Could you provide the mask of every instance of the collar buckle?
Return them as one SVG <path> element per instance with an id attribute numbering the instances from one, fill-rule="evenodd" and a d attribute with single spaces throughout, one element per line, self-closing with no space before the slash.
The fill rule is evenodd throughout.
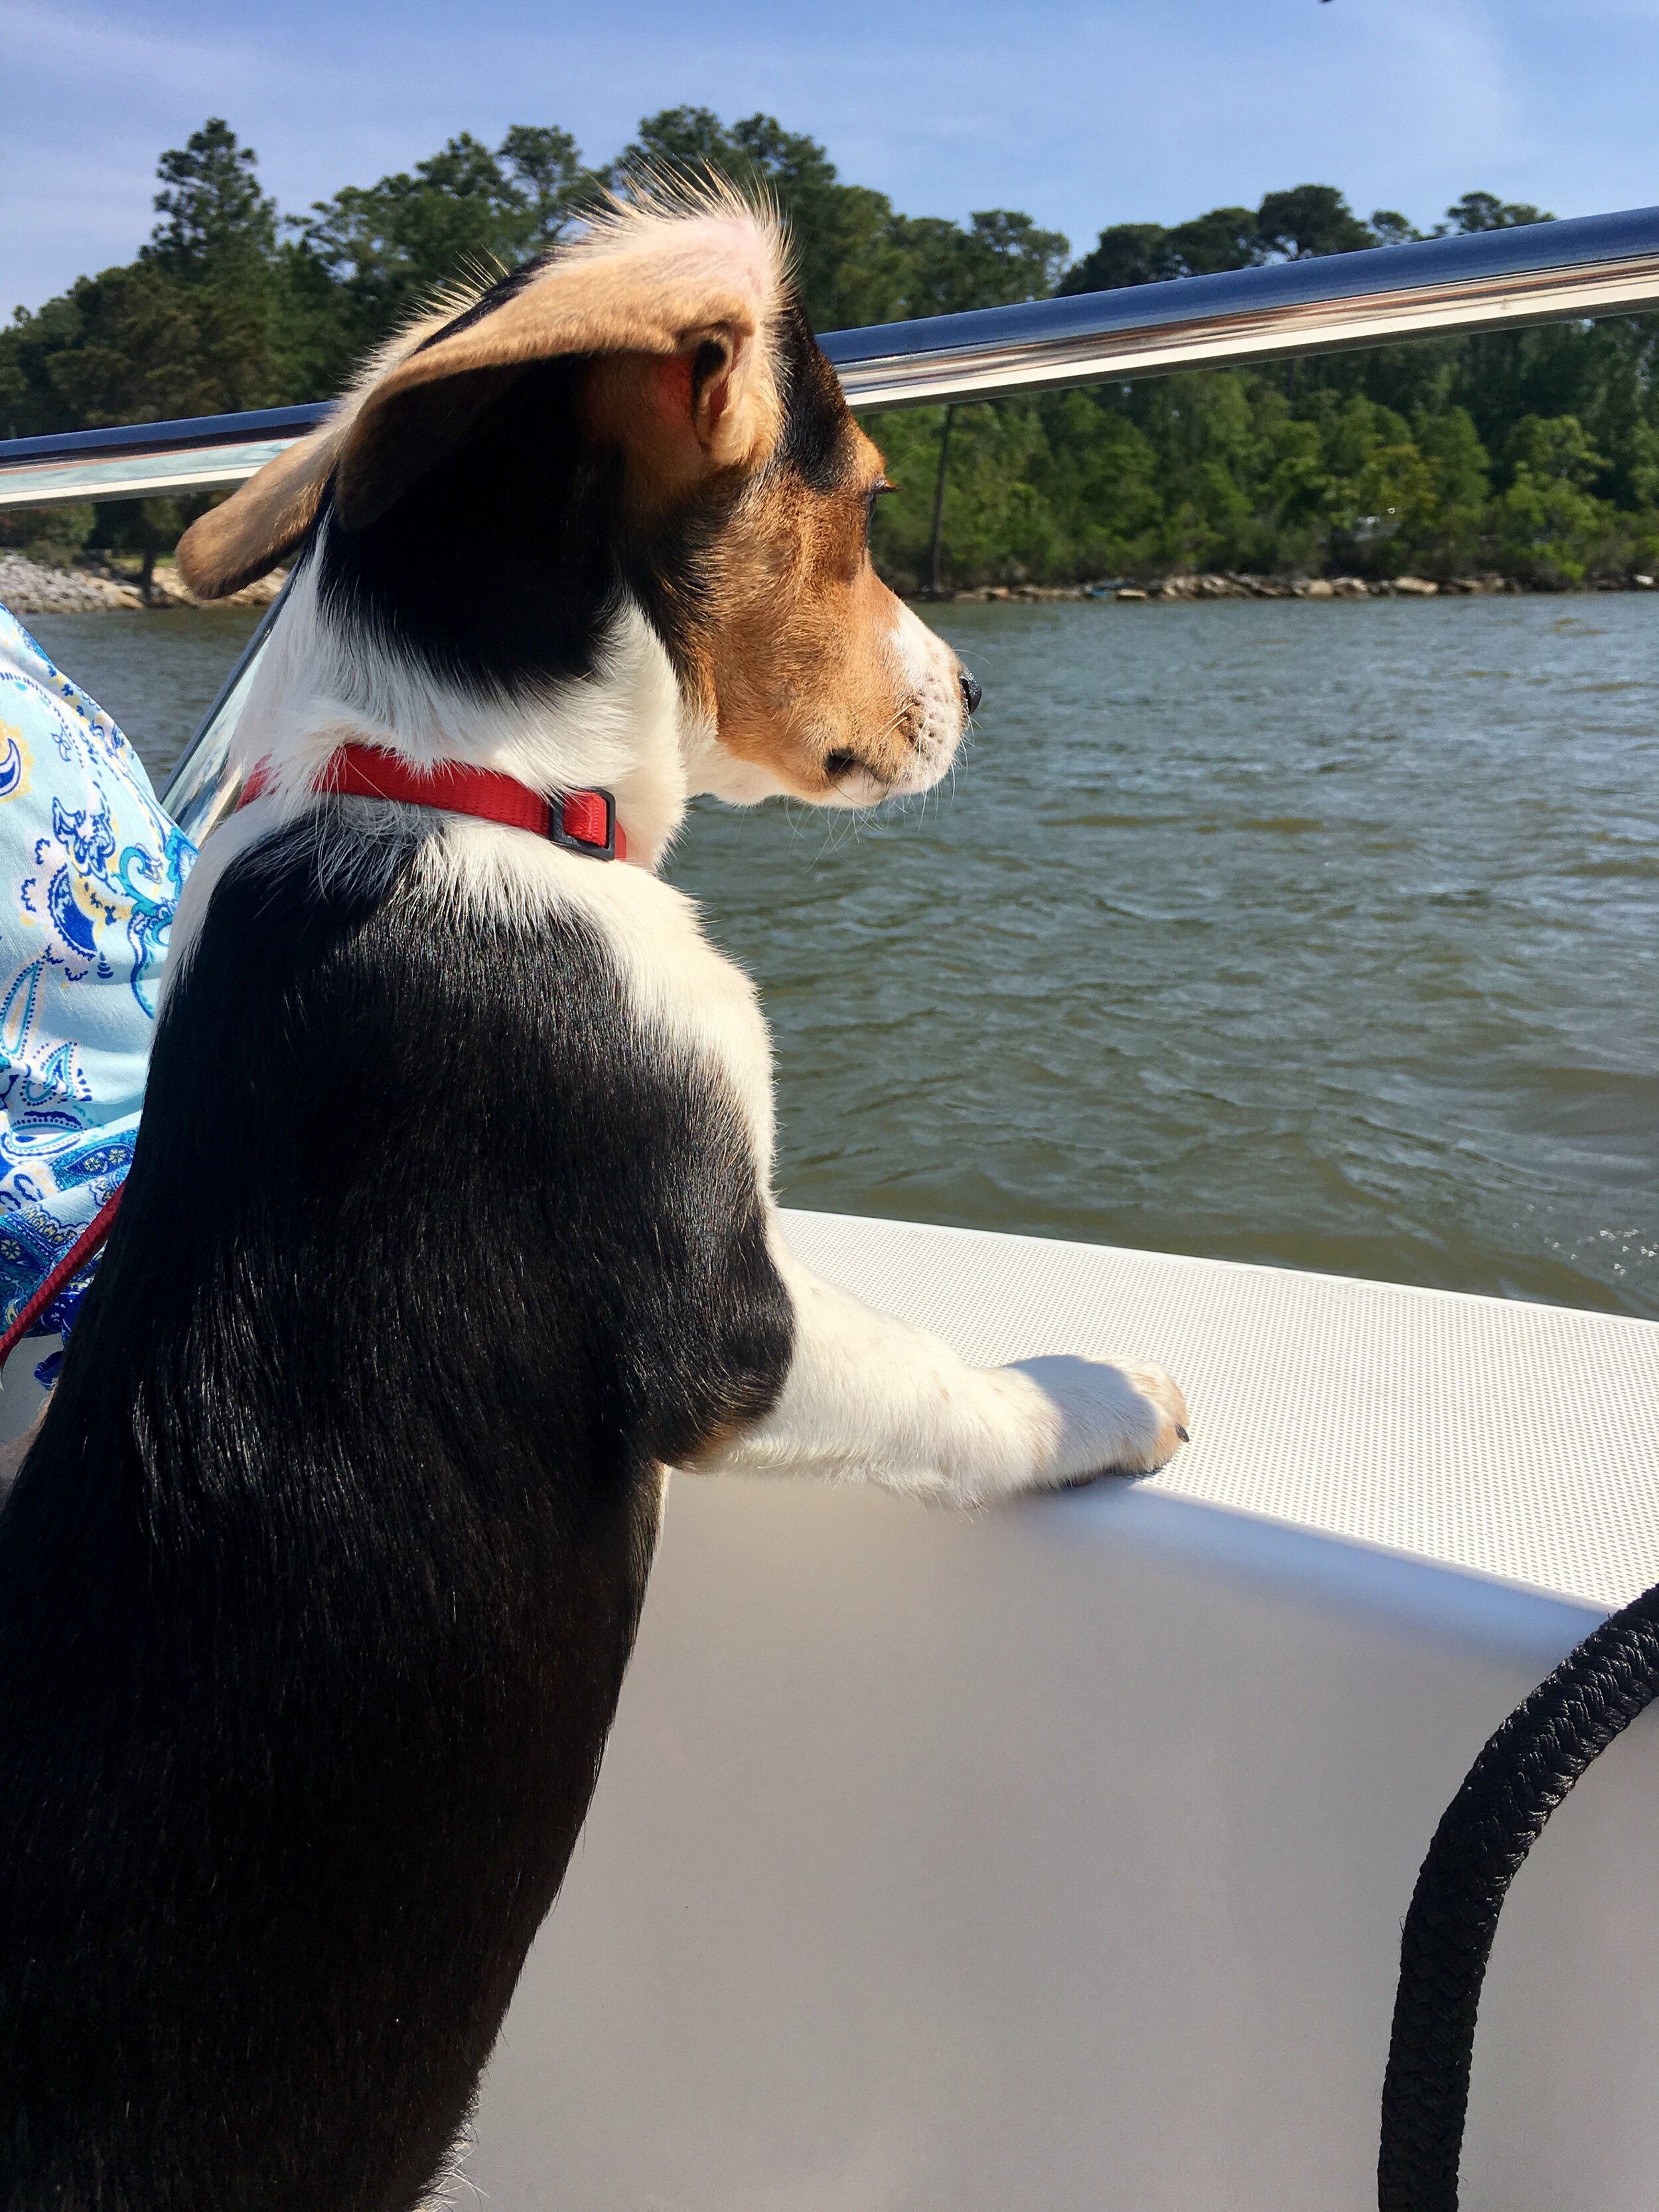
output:
<path id="1" fill-rule="evenodd" d="M 555 844 L 592 859 L 611 860 L 625 856 L 625 848 L 617 822 L 616 801 L 612 793 L 599 787 L 562 793 L 548 804 L 548 836 Z"/>

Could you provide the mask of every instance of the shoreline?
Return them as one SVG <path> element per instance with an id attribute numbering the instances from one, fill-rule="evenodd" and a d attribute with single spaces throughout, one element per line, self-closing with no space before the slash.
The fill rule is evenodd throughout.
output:
<path id="1" fill-rule="evenodd" d="M 1351 576 L 1281 578 L 1235 572 L 1177 572 L 1144 582 L 1113 580 L 1073 585 L 981 585 L 929 594 L 910 592 L 901 595 L 916 605 L 1082 602 L 1140 604 L 1229 600 L 1338 600 L 1508 596 L 1567 598 L 1659 590 L 1659 579 L 1639 574 L 1617 582 L 1601 580 L 1554 589 L 1528 586 L 1512 578 L 1487 574 L 1437 580 L 1409 575 L 1382 580 Z M 164 612 L 178 608 L 262 610 L 272 604 L 285 580 L 285 571 L 276 571 L 222 600 L 203 601 L 186 591 L 172 561 L 157 562 L 148 600 L 135 580 L 107 564 L 58 568 L 20 553 L 0 551 L 0 605 L 16 616 L 126 611 Z"/>
<path id="2" fill-rule="evenodd" d="M 130 611 L 163 612 L 179 608 L 210 610 L 215 608 L 264 609 L 274 600 L 285 580 L 285 571 L 276 571 L 222 599 L 210 602 L 198 599 L 183 586 L 171 561 L 157 562 L 148 600 L 138 585 L 113 567 L 101 564 L 59 568 L 14 551 L 0 551 L 0 605 L 19 617 L 31 615 Z"/>
<path id="3" fill-rule="evenodd" d="M 971 586 L 933 595 L 913 592 L 903 596 L 918 605 L 1117 601 L 1129 604 L 1227 599 L 1314 600 L 1516 596 L 1567 598 L 1614 592 L 1640 593 L 1659 589 L 1659 578 L 1638 574 L 1616 583 L 1602 580 L 1554 588 L 1526 586 L 1514 578 L 1491 574 L 1437 580 L 1409 575 L 1379 580 L 1351 576 L 1281 578 L 1234 572 L 1207 573 L 1178 572 L 1143 583 L 1110 580 L 1069 586 Z"/>

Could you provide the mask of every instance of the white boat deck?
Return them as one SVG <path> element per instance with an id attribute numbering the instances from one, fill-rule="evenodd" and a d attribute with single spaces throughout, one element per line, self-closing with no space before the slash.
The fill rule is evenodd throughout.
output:
<path id="1" fill-rule="evenodd" d="M 1164 1475 L 969 1516 L 926 1510 L 852 1486 L 678 1479 L 617 1730 L 562 1898 L 534 1948 L 485 2084 L 466 2179 L 494 2212 L 1368 2212 L 1401 1920 L 1436 1820 L 1486 1734 L 1600 1615 L 1659 1575 L 1659 1325 L 1138 1253 L 797 1213 L 788 1234 L 817 1269 L 988 1361 L 1052 1349 L 1160 1359 L 1189 1394 L 1194 1442 Z M 1659 2151 L 1650 2056 L 1659 2041 L 1659 1711 L 1612 1750 L 1554 1820 L 1507 1905 L 1482 2009 L 1462 2199 L 1466 2212 L 1651 2212 Z"/>
<path id="2" fill-rule="evenodd" d="M 1188 1396 L 1194 1441 L 1147 1489 L 1249 1513 L 1613 1608 L 1659 1580 L 1659 1323 L 1285 1270 L 890 1221 L 791 1212 L 790 1241 L 814 1269 L 880 1307 L 933 1328 L 975 1363 L 994 1364 L 1044 1352 L 1152 1359 L 1171 1370 Z"/>

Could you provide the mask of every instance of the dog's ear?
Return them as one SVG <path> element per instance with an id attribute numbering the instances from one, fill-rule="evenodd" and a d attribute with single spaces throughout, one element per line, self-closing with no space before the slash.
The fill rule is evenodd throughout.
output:
<path id="1" fill-rule="evenodd" d="M 227 500 L 197 520 L 181 537 L 176 552 L 180 576 L 192 594 L 205 599 L 220 599 L 263 575 L 294 550 L 310 529 L 337 459 L 343 425 L 327 422 L 269 462 Z"/>
<path id="2" fill-rule="evenodd" d="M 410 355 L 366 392 L 343 441 L 335 488 L 335 511 L 341 526 L 355 532 L 379 520 L 421 478 L 463 444 L 492 403 L 532 367 L 563 358 L 592 359 L 581 405 L 587 431 L 623 446 L 632 465 L 669 493 L 690 489 L 711 469 L 757 466 L 775 443 L 781 416 L 768 331 L 781 292 L 778 242 L 761 219 L 735 210 L 698 214 L 625 216 L 489 303 Z"/>

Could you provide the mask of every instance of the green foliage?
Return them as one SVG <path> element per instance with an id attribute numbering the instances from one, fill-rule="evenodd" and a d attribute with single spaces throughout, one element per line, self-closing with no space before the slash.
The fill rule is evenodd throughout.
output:
<path id="1" fill-rule="evenodd" d="M 1375 234 L 1350 211 L 1344 196 L 1330 186 L 1306 185 L 1265 196 L 1257 212 L 1256 233 L 1265 255 L 1297 259 L 1362 249 L 1376 244 Z"/>
<path id="2" fill-rule="evenodd" d="M 1420 240 L 1425 234 L 1415 228 L 1404 215 L 1394 210 L 1378 210 L 1372 212 L 1370 222 L 1373 242 L 1380 246 L 1397 245 Z"/>
<path id="3" fill-rule="evenodd" d="M 1051 295 L 1070 248 L 1063 234 L 1038 228 L 1029 216 L 1004 210 L 974 213 L 968 230 L 940 218 L 895 218 L 892 234 L 907 265 L 899 314 L 892 319 L 1014 303 Z"/>
<path id="4" fill-rule="evenodd" d="M 551 245 L 568 226 L 575 211 L 591 195 L 591 181 L 582 167 L 578 145 L 571 134 L 556 126 L 515 125 L 508 129 L 497 152 L 511 181 L 511 189 L 524 213 L 530 239 L 538 250 Z"/>
<path id="5" fill-rule="evenodd" d="M 171 276 L 194 282 L 234 285 L 261 282 L 276 242 L 276 205 L 258 189 L 256 153 L 240 145 L 223 118 L 210 118 L 181 149 L 165 151 L 157 167 L 161 187 L 153 204 L 161 217 L 141 257 Z"/>
<path id="6" fill-rule="evenodd" d="M 1553 216 L 1526 203 L 1501 203 L 1494 195 L 1482 191 L 1466 194 L 1445 212 L 1451 228 L 1460 233 L 1474 233 L 1553 221 Z"/>
<path id="7" fill-rule="evenodd" d="M 246 290 L 195 282 L 167 272 L 158 261 L 143 259 L 77 282 L 34 316 L 21 316 L 0 340 L 0 416 L 15 435 L 63 428 L 97 427 L 240 410 L 268 404 L 274 396 L 269 360 L 269 301 L 263 289 Z"/>
<path id="8" fill-rule="evenodd" d="M 689 179 L 710 171 L 775 206 L 789 227 L 798 287 L 815 328 L 855 327 L 904 315 L 905 256 L 894 234 L 895 214 L 884 194 L 844 184 L 823 149 L 806 135 L 788 132 L 774 118 L 759 113 L 726 127 L 707 108 L 679 107 L 643 119 L 637 137 L 605 173 L 613 188 Z"/>
<path id="9" fill-rule="evenodd" d="M 1266 195 L 1257 210 L 1224 206 L 1173 227 L 1141 223 L 1114 226 L 1102 232 L 1096 247 L 1064 276 L 1058 289 L 1071 294 L 1239 269 L 1276 259 L 1291 259 L 1365 248 L 1417 235 L 1401 216 L 1382 210 L 1369 227 L 1353 215 L 1342 194 L 1327 185 L 1308 185 Z"/>
<path id="10" fill-rule="evenodd" d="M 1058 289 L 1072 294 L 1243 268 L 1277 259 L 1293 259 L 1407 243 L 1452 232 L 1474 232 L 1553 220 L 1553 216 L 1525 204 L 1503 203 L 1489 192 L 1469 192 L 1447 210 L 1447 221 L 1425 234 L 1396 210 L 1378 210 L 1366 224 L 1355 215 L 1340 192 L 1325 185 L 1306 185 L 1266 195 L 1257 210 L 1225 206 L 1170 228 L 1151 223 L 1120 224 L 1102 231 L 1097 246 L 1062 276 Z"/>
<path id="11" fill-rule="evenodd" d="M 1571 415 L 1548 420 L 1531 414 L 1517 423 L 1508 441 L 1509 483 L 1498 502 L 1501 531 L 1512 566 L 1544 580 L 1579 581 L 1584 574 L 1586 548 L 1594 544 L 1601 529 L 1600 507 L 1587 489 L 1607 471 L 1607 459 L 1594 449 L 1582 423 Z"/>
<path id="12" fill-rule="evenodd" d="M 553 125 L 515 125 L 494 148 L 464 132 L 414 166 L 283 217 L 259 186 L 255 156 L 218 118 L 160 157 L 155 228 L 132 263 L 85 278 L 0 333 L 0 435 L 214 412 L 329 396 L 364 356 L 447 288 L 490 276 L 554 245 L 605 192 L 718 174 L 775 206 L 788 228 L 798 286 L 817 329 L 848 327 L 1413 241 L 1425 234 L 1389 209 L 1362 220 L 1333 186 L 1306 184 L 1173 224 L 1115 224 L 1073 265 L 1066 240 L 1014 210 L 981 210 L 966 223 L 898 212 L 884 195 L 843 180 L 822 145 L 763 113 L 727 124 L 706 107 L 676 106 L 647 118 L 616 160 L 592 169 L 569 134 Z M 1151 574 L 1181 568 L 1450 574 L 1480 568 L 1555 586 L 1659 568 L 1659 319 L 1627 318 L 1397 348 L 955 410 L 943 509 L 942 579 L 945 585 Z M 896 582 L 917 587 L 927 577 L 944 410 L 884 415 L 871 424 L 899 491 L 878 510 L 877 556 Z M 174 506 L 102 509 L 96 539 L 140 551 L 148 567 L 186 517 Z M 1537 208 L 1472 191 L 1450 206 L 1434 236 L 1552 220 Z M 12 516 L 1 539 L 66 561 L 88 538 L 88 513 L 57 520 Z"/>
<path id="13" fill-rule="evenodd" d="M 0 552 L 20 552 L 41 563 L 65 569 L 70 568 L 93 533 L 96 510 L 88 503 L 38 509 L 0 509 Z"/>
<path id="14" fill-rule="evenodd" d="M 1172 228 L 1146 223 L 1116 225 L 1102 231 L 1096 246 L 1064 275 L 1058 289 L 1064 295 L 1079 294 L 1251 266 L 1263 258 L 1253 210 L 1225 207 Z"/>
<path id="15" fill-rule="evenodd" d="M 554 242 L 597 189 L 569 134 L 556 129 L 520 125 L 511 128 L 495 150 L 464 132 L 408 173 L 393 173 L 368 186 L 349 186 L 288 223 L 292 237 L 283 257 L 283 364 L 291 378 L 310 380 L 304 396 L 339 386 L 366 353 L 451 286 L 489 280 Z"/>
<path id="16" fill-rule="evenodd" d="M 761 113 L 726 126 L 708 108 L 679 106 L 648 118 L 606 175 L 616 189 L 690 179 L 710 171 L 776 207 L 789 229 L 797 285 L 815 329 L 848 327 L 1045 296 L 1053 291 L 1069 252 L 1069 241 L 1018 212 L 990 210 L 974 215 L 967 228 L 943 219 L 897 215 L 884 195 L 843 183 L 822 146 Z"/>
<path id="17" fill-rule="evenodd" d="M 945 513 L 942 579 L 945 586 L 1154 575 L 1181 569 L 1367 574 L 1503 573 L 1543 589 L 1624 578 L 1659 561 L 1659 413 L 1644 376 L 1641 406 L 1632 415 L 1600 407 L 1622 445 L 1574 415 L 1523 415 L 1492 453 L 1468 406 L 1447 396 L 1438 374 L 1422 380 L 1431 396 L 1407 411 L 1363 388 L 1369 364 L 1385 392 L 1401 384 L 1382 356 L 1359 356 L 1320 381 L 1276 368 L 1165 378 L 1103 392 L 957 409 Z M 940 410 L 874 417 L 867 426 L 883 446 L 900 493 L 878 509 L 875 544 L 884 571 L 907 589 L 924 581 Z M 1659 327 L 1622 324 L 1624 344 L 1644 361 L 1659 345 Z M 1607 380 L 1593 356 L 1587 363 L 1589 398 L 1604 400 Z M 1631 485 L 1629 499 L 1614 501 L 1608 486 Z"/>

